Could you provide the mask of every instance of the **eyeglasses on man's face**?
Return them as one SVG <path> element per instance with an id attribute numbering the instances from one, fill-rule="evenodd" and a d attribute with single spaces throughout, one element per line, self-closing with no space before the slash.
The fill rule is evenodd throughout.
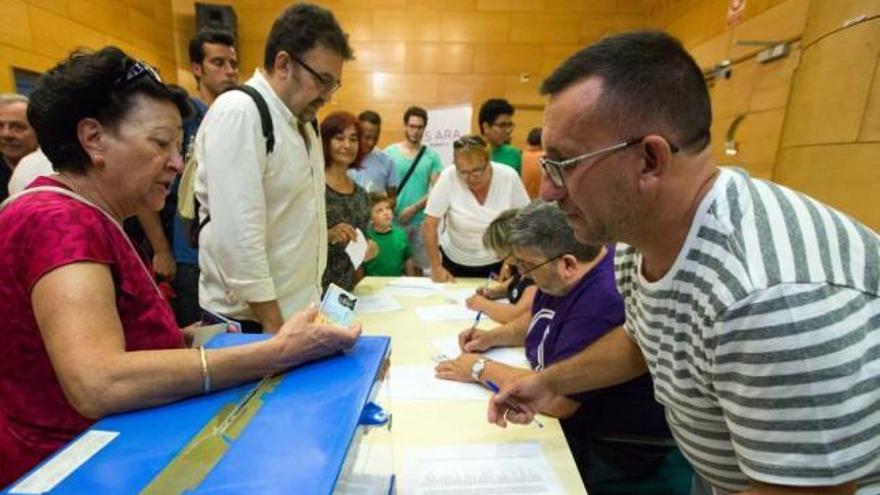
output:
<path id="1" fill-rule="evenodd" d="M 561 253 L 542 262 L 536 265 L 532 265 L 514 256 L 511 255 L 509 263 L 517 267 L 518 270 L 521 277 L 538 269 L 550 263 L 559 259 L 565 255 L 565 253 Z"/>
<path id="2" fill-rule="evenodd" d="M 331 76 L 326 74 L 322 74 L 318 72 L 300 58 L 300 57 L 291 54 L 291 58 L 295 61 L 314 77 L 315 79 L 323 89 L 322 92 L 325 92 L 329 95 L 331 95 L 341 88 L 341 81 L 335 79 Z"/>
<path id="3" fill-rule="evenodd" d="M 508 121 L 499 121 L 501 122 L 496 122 L 490 125 L 499 129 L 503 132 L 509 133 L 513 131 L 515 127 L 515 123 Z"/>
<path id="4" fill-rule="evenodd" d="M 541 166 L 547 173 L 554 185 L 559 188 L 565 188 L 564 178 L 565 170 L 585 161 L 622 150 L 641 142 L 647 136 L 636 137 L 607 147 L 570 158 L 562 160 L 554 160 L 544 156 L 539 159 Z M 676 147 L 672 146 L 674 152 L 678 151 Z"/>

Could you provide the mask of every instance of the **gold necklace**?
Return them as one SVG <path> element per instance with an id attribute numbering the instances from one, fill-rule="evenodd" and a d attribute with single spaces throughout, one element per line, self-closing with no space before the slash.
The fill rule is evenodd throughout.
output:
<path id="1" fill-rule="evenodd" d="M 62 173 L 58 176 L 62 178 L 62 182 L 70 188 L 72 192 L 79 196 L 88 203 L 101 210 L 113 219 L 118 223 L 121 224 L 122 220 L 106 208 L 101 205 L 91 193 L 89 193 L 79 185 L 75 179 Z"/>

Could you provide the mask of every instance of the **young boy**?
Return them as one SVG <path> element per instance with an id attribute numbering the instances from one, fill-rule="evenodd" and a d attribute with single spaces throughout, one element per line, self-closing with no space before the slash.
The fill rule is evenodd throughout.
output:
<path id="1" fill-rule="evenodd" d="M 383 192 L 374 192 L 370 194 L 371 210 L 371 224 L 366 235 L 379 246 L 379 252 L 375 257 L 365 263 L 366 274 L 373 276 L 399 276 L 404 273 L 409 276 L 416 275 L 415 265 L 412 259 L 412 249 L 405 231 L 400 227 L 392 224 L 393 212 L 392 200 Z"/>

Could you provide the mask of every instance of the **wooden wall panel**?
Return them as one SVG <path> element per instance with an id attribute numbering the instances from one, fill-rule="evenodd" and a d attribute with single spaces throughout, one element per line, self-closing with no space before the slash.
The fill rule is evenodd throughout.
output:
<path id="1" fill-rule="evenodd" d="M 419 73 L 454 74 L 465 74 L 470 73 L 473 66 L 474 49 L 472 44 L 408 43 L 406 47 L 406 58 L 405 71 Z"/>
<path id="2" fill-rule="evenodd" d="M 3 44 L 27 49 L 32 45 L 32 40 L 31 29 L 29 19 L 28 5 L 23 0 L 0 0 L 0 9 L 3 13 L 0 17 L 0 44 Z"/>
<path id="3" fill-rule="evenodd" d="M 880 142 L 880 56 L 875 62 L 875 70 L 873 78 L 873 84 L 866 108 L 861 130 L 859 136 L 859 141 L 869 141 Z"/>
<path id="4" fill-rule="evenodd" d="M 777 42 L 797 38 L 803 33 L 806 22 L 808 8 L 810 4 L 810 0 L 787 0 L 768 9 L 759 15 L 749 18 L 733 30 L 733 42 L 731 47 L 730 58 L 737 58 L 760 51 L 762 47 L 739 45 L 737 41 L 754 41 Z"/>
<path id="5" fill-rule="evenodd" d="M 577 43 L 580 36 L 580 17 L 569 14 L 532 14 L 511 14 L 509 41 L 515 43 L 558 44 Z"/>
<path id="6" fill-rule="evenodd" d="M 773 180 L 805 193 L 838 209 L 854 217 L 876 231 L 880 228 L 880 198 L 877 193 L 880 182 L 880 169 L 877 165 L 877 158 L 880 154 L 880 143 L 849 143 L 845 144 L 795 147 L 782 150 Z"/>
<path id="7" fill-rule="evenodd" d="M 819 0 L 811 2 L 810 6 L 811 14 L 806 27 L 803 41 L 805 45 L 812 44 L 820 37 L 842 27 L 846 21 L 857 18 L 863 15 L 872 15 L 880 14 L 880 0 L 843 0 L 825 1 Z"/>
<path id="8" fill-rule="evenodd" d="M 357 60 L 346 64 L 343 71 L 343 87 L 321 114 L 340 109 L 349 109 L 355 113 L 369 107 L 401 113 L 407 106 L 415 104 L 428 107 L 471 102 L 475 109 L 487 98 L 507 97 L 524 117 L 531 119 L 516 130 L 515 139 L 524 139 L 527 129 L 540 120 L 544 99 L 537 93 L 540 84 L 562 61 L 582 47 L 604 35 L 645 26 L 645 14 L 661 0 L 453 0 L 441 2 L 424 0 L 384 0 L 366 3 L 349 0 L 325 0 L 318 3 L 332 9 L 351 40 Z M 273 20 L 290 2 L 279 0 L 223 0 L 236 9 L 240 31 L 239 50 L 243 79 L 249 77 L 254 67 L 262 64 L 264 42 Z M 192 7 L 184 0 L 171 0 L 173 5 L 178 78 L 189 90 L 193 90 L 184 46 L 194 34 Z M 402 129 L 397 122 L 401 115 L 384 115 L 387 125 L 381 144 L 398 140 L 400 136 L 391 133 Z"/>
<path id="9" fill-rule="evenodd" d="M 877 57 L 880 52 L 880 19 L 855 26 L 823 39 L 804 52 L 791 97 L 789 109 L 799 117 L 789 121 L 785 130 L 783 146 L 794 146 L 807 144 L 852 142 L 857 140 L 871 89 Z"/>
<path id="10" fill-rule="evenodd" d="M 647 23 L 658 22 L 653 26 L 669 30 L 680 37 L 699 65 L 706 70 L 726 60 L 734 60 L 730 79 L 717 78 L 709 89 L 713 107 L 712 144 L 713 156 L 718 163 L 743 167 L 756 177 L 772 178 L 778 154 L 793 77 L 800 59 L 800 44 L 795 42 L 788 57 L 761 64 L 752 56 L 764 47 L 738 45 L 737 41 L 749 40 L 772 42 L 796 38 L 801 35 L 806 24 L 809 0 L 748 0 L 744 19 L 736 26 L 730 29 L 726 25 L 727 0 L 668 0 L 649 14 Z M 731 124 L 738 115 L 745 116 L 734 135 L 740 153 L 732 157 L 724 154 L 726 135 Z"/>
<path id="11" fill-rule="evenodd" d="M 47 70 L 77 48 L 96 49 L 115 44 L 131 55 L 141 58 L 159 69 L 167 81 L 176 83 L 179 72 L 175 46 L 171 0 L 0 0 L 0 92 L 15 90 L 11 72 L 14 67 L 40 72 Z"/>

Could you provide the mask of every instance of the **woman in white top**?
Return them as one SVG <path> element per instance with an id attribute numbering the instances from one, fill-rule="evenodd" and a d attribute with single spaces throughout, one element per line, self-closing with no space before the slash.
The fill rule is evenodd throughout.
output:
<path id="1" fill-rule="evenodd" d="M 482 245 L 482 236 L 490 222 L 502 211 L 527 205 L 529 198 L 519 177 L 512 168 L 490 162 L 486 142 L 480 136 L 468 135 L 454 141 L 454 166 L 443 170 L 430 194 L 425 210 L 423 230 L 427 254 L 430 260 L 432 280 L 436 282 L 454 281 L 454 277 L 487 277 L 500 268 L 500 258 Z M 441 217 L 445 220 L 442 232 L 438 232 Z"/>

